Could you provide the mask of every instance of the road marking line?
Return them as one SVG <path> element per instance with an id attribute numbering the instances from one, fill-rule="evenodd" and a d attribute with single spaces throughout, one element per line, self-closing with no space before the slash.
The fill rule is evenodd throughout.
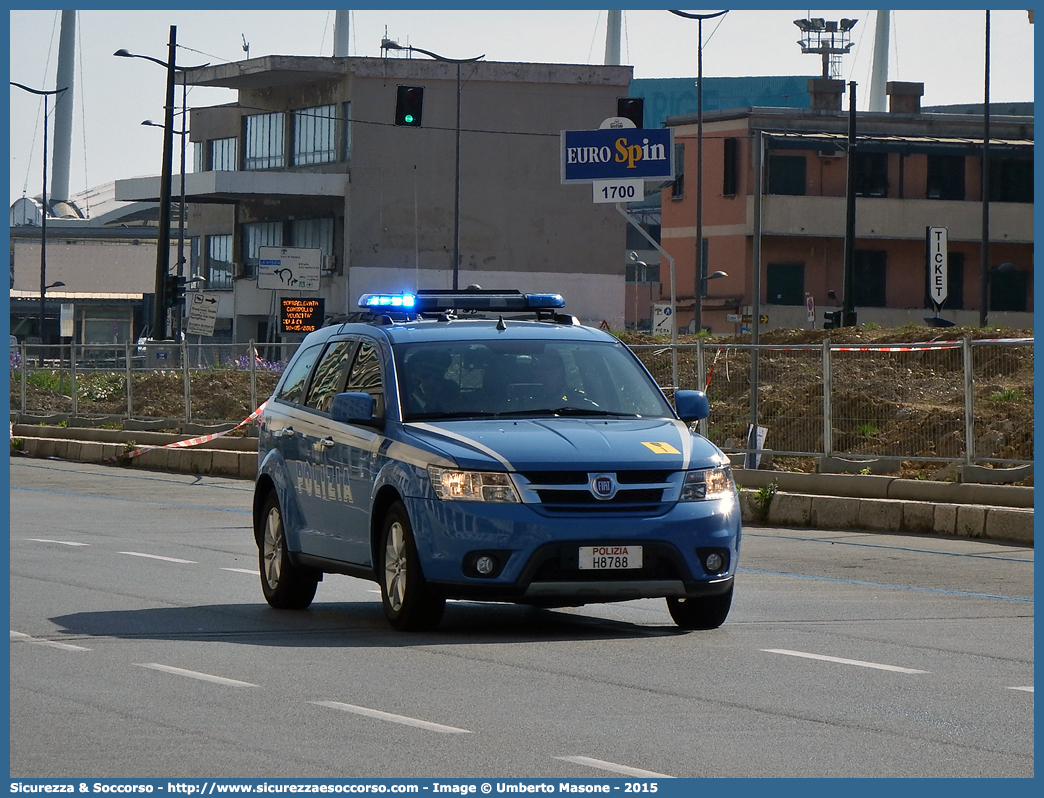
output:
<path id="1" fill-rule="evenodd" d="M 810 653 L 779 649 L 762 649 L 762 651 L 831 662 L 909 674 L 918 674 L 931 673 L 927 671 L 864 661 L 841 658 Z"/>
<path id="2" fill-rule="evenodd" d="M 1028 692 L 1030 693 L 1034 693 L 1034 686 L 1029 686 L 1027 687 L 1010 687 L 1006 689 L 1008 689 Z"/>
<path id="3" fill-rule="evenodd" d="M 31 643 L 55 648 L 60 650 L 71 651 L 90 651 L 91 649 L 76 645 L 41 639 L 34 638 L 27 634 L 16 632 L 11 629 L 10 636 L 12 640 L 21 640 Z"/>
<path id="4" fill-rule="evenodd" d="M 223 567 L 222 570 L 248 574 L 251 575 L 258 575 L 258 571 L 255 569 L 245 569 L 237 568 Z"/>
<path id="5" fill-rule="evenodd" d="M 51 543 L 72 546 L 89 546 L 90 544 L 80 542 L 45 539 L 25 539 L 32 542 Z"/>
<path id="6" fill-rule="evenodd" d="M 649 778 L 675 778 L 675 777 L 650 771 L 630 767 L 587 757 L 581 756 L 564 756 L 555 758 L 560 760 L 630 776 Z"/>
<path id="7" fill-rule="evenodd" d="M 313 704 L 374 718 L 417 727 L 441 733 L 472 733 L 468 730 L 443 725 L 381 711 L 334 701 L 312 701 Z"/>
<path id="8" fill-rule="evenodd" d="M 1009 601 L 1033 604 L 1035 600 L 1031 597 L 1027 598 L 975 593 L 946 589 L 930 588 L 871 582 L 859 580 L 844 579 L 782 572 L 777 572 L 754 569 L 738 568 L 738 572 L 818 581 L 822 581 L 885 589 L 889 589 L 936 593 L 974 598 Z"/>
<path id="9" fill-rule="evenodd" d="M 251 687 L 258 687 L 258 685 L 241 681 L 213 675 L 155 663 L 134 663 L 138 666 L 151 669 L 196 679 L 230 686 Z"/>
<path id="10" fill-rule="evenodd" d="M 122 551 L 118 553 L 127 555 L 153 559 L 170 562 L 184 564 L 198 564 L 198 562 L 181 559 L 143 553 L 127 551 Z"/>

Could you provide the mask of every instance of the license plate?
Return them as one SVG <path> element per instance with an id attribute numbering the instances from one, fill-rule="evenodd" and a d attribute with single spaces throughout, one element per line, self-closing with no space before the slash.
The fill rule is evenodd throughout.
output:
<path id="1" fill-rule="evenodd" d="M 607 570 L 638 569 L 642 568 L 643 551 L 641 546 L 626 546 L 607 545 L 603 546 L 591 546 L 579 547 L 579 570 Z"/>

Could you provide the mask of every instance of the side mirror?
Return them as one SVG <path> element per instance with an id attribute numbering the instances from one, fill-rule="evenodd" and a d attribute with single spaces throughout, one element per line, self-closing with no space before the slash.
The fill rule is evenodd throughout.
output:
<path id="1" fill-rule="evenodd" d="M 334 421 L 350 424 L 378 427 L 383 426 L 383 419 L 374 417 L 374 401 L 372 395 L 362 392 L 348 392 L 335 395 L 331 407 L 331 416 Z"/>
<path id="2" fill-rule="evenodd" d="M 709 416 L 709 402 L 704 392 L 695 390 L 678 390 L 675 394 L 675 406 L 679 418 L 688 423 L 701 420 Z"/>

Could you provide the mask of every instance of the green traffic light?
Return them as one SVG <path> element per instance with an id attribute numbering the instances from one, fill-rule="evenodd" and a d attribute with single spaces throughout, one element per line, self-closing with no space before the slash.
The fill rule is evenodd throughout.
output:
<path id="1" fill-rule="evenodd" d="M 405 115 L 404 120 L 407 124 L 413 124 L 414 120 L 414 116 L 412 114 L 409 114 Z"/>

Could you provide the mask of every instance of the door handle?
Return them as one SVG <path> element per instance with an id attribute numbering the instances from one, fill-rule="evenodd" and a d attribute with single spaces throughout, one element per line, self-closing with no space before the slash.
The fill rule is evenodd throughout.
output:
<path id="1" fill-rule="evenodd" d="M 288 426 L 283 428 L 279 430 L 275 430 L 272 432 L 272 436 L 277 438 L 284 437 L 291 437 L 295 435 L 295 432 L 293 428 Z"/>
<path id="2" fill-rule="evenodd" d="M 332 437 L 328 437 L 317 441 L 316 446 L 324 448 L 329 448 L 335 445 L 335 441 Z"/>

